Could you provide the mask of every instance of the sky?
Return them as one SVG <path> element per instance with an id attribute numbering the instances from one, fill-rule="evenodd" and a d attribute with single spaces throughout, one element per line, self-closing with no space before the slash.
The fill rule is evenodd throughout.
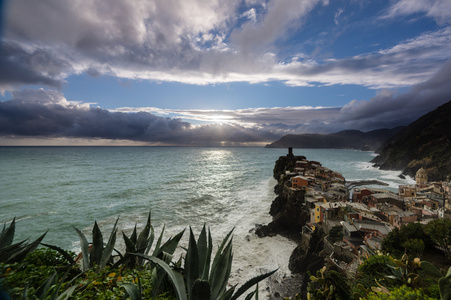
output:
<path id="1" fill-rule="evenodd" d="M 407 125 L 426 113 L 451 100 L 451 0 L 445 0 L 205 0 L 96 0 L 84 1 L 62 0 L 0 0 L 0 145 L 88 145 L 261 146 L 274 141 L 287 134 L 329 133 L 352 129 L 364 131 Z"/>

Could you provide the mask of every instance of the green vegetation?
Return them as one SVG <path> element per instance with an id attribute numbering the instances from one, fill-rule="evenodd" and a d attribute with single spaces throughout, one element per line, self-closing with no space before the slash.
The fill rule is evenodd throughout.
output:
<path id="1" fill-rule="evenodd" d="M 15 219 L 8 227 L 4 226 L 0 236 L 0 298 L 5 299 L 75 299 L 182 299 L 197 300 L 236 299 L 261 281 L 273 274 L 274 271 L 253 278 L 236 290 L 236 286 L 227 289 L 232 263 L 232 230 L 223 240 L 212 261 L 213 245 L 210 231 L 204 226 L 197 240 L 190 228 L 189 246 L 185 249 L 186 254 L 181 256 L 178 261 L 173 261 L 173 255 L 185 231 L 183 231 L 163 243 L 163 229 L 154 246 L 154 230 L 151 224 L 150 212 L 146 225 L 138 235 L 136 225 L 131 236 L 122 233 L 126 250 L 124 254 L 115 249 L 118 219 L 115 223 L 107 241 L 103 240 L 102 233 L 96 221 L 92 230 L 92 242 L 79 230 L 74 228 L 80 239 L 81 253 L 77 255 L 55 246 L 41 243 L 44 235 L 31 244 L 26 241 L 14 243 Z M 258 298 L 258 288 L 247 294 L 246 299 Z M 47 248 L 37 248 L 40 244 Z"/>
<path id="2" fill-rule="evenodd" d="M 400 229 L 396 228 L 392 231 L 391 231 L 387 237 L 383 239 L 382 246 L 382 250 L 387 253 L 390 253 L 395 256 L 398 257 L 402 256 L 405 252 L 410 255 L 416 257 L 422 255 L 425 250 L 431 250 L 434 246 L 434 242 L 431 237 L 426 231 L 426 227 L 419 223 L 410 223 L 406 225 L 403 225 Z"/>
<path id="3" fill-rule="evenodd" d="M 450 245 L 451 220 L 445 219 L 437 219 L 425 225 L 413 223 L 394 230 L 383 240 L 382 248 L 385 253 L 379 252 L 369 257 L 359 266 L 355 275 L 348 279 L 345 274 L 337 272 L 327 265 L 314 276 L 310 276 L 307 292 L 309 300 L 320 299 L 431 299 L 451 300 L 451 267 L 444 264 L 448 254 L 445 249 Z M 445 255 L 438 253 L 436 247 L 441 248 Z M 433 263 L 419 258 L 435 259 Z"/>
<path id="4" fill-rule="evenodd" d="M 425 231 L 435 243 L 437 245 L 444 251 L 446 255 L 448 260 L 451 260 L 451 252 L 450 248 L 451 244 L 451 219 L 436 219 L 425 226 Z"/>

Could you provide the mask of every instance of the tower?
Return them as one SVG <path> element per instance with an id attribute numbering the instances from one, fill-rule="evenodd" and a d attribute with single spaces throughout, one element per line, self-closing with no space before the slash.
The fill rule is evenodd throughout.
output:
<path id="1" fill-rule="evenodd" d="M 422 167 L 417 171 L 415 178 L 417 187 L 418 186 L 423 186 L 428 183 L 428 178 L 426 170 Z"/>

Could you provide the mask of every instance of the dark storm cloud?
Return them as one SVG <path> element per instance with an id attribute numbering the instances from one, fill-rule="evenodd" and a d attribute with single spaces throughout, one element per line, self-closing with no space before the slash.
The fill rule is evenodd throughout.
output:
<path id="1" fill-rule="evenodd" d="M 47 91 L 41 90 L 27 90 L 13 94 L 13 99 L 8 101 L 0 102 L 0 136 L 48 137 L 95 138 L 118 140 L 142 141 L 152 143 L 187 145 L 219 145 L 223 142 L 228 143 L 243 143 L 267 141 L 277 137 L 269 133 L 236 125 L 215 125 L 193 126 L 176 118 L 165 118 L 144 112 L 132 113 L 110 112 L 104 109 L 91 107 L 87 105 L 67 101 L 58 91 Z"/>
<path id="2" fill-rule="evenodd" d="M 28 51 L 21 47 L 20 44 L 4 41 L 0 45 L 0 90 L 6 87 L 10 88 L 17 85 L 28 84 L 41 84 L 54 87 L 59 87 L 63 84 L 62 77 L 62 73 L 72 70 L 70 65 L 64 61 L 56 58 L 49 52 L 43 49 L 35 49 Z"/>
<path id="3" fill-rule="evenodd" d="M 424 114 L 451 100 L 451 59 L 430 79 L 413 87 L 406 93 L 400 94 L 387 90 L 380 91 L 378 95 L 368 100 L 354 100 L 341 108 L 284 107 L 246 109 L 230 111 L 165 110 L 165 113 L 173 113 L 188 119 L 206 120 L 221 119 L 227 120 L 226 124 L 193 125 L 178 118 L 167 118 L 146 112 L 112 112 L 101 108 L 91 107 L 87 104 L 69 101 L 58 91 L 50 90 L 26 90 L 19 92 L 14 92 L 11 100 L 0 102 L 0 137 L 35 137 L 52 138 L 56 137 L 137 141 L 157 144 L 178 145 L 241 145 L 270 142 L 276 140 L 285 134 L 308 133 L 329 133 L 347 129 L 355 129 L 366 131 L 381 128 L 390 128 L 411 123 Z"/>
<path id="4" fill-rule="evenodd" d="M 357 101 L 352 101 L 343 107 L 336 121 L 341 122 L 350 128 L 372 129 L 386 127 L 391 127 L 408 124 L 424 114 L 451 100 L 451 59 L 431 78 L 425 82 L 417 85 L 413 87 L 406 93 L 398 95 L 392 91 L 385 90 L 380 92 L 377 96 L 369 100 Z"/>

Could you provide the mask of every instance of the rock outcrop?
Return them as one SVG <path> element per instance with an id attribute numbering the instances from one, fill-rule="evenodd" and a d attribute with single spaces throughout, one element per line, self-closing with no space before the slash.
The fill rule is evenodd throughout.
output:
<path id="1" fill-rule="evenodd" d="M 281 157 L 277 160 L 273 171 L 273 175 L 278 181 L 278 183 L 274 189 L 277 196 L 272 203 L 270 210 L 270 214 L 274 219 L 267 225 L 258 226 L 256 229 L 256 234 L 261 237 L 266 236 L 270 236 L 278 234 L 299 242 L 300 236 L 300 228 L 309 220 L 309 213 L 302 209 L 304 201 L 304 190 L 293 190 L 286 187 L 285 183 L 290 178 L 285 172 L 294 169 L 296 161 L 304 159 L 306 158 L 303 156 L 293 156 L 288 155 Z"/>

